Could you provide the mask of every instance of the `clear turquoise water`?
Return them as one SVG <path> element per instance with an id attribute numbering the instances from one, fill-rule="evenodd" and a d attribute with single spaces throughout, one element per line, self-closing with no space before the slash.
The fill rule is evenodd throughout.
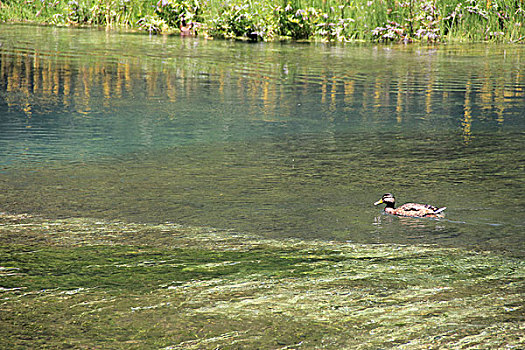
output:
<path id="1" fill-rule="evenodd" d="M 525 230 L 523 211 L 525 104 L 525 47 L 521 45 L 466 45 L 412 46 L 251 43 L 107 32 L 102 30 L 59 28 L 1 24 L 0 35 L 0 211 L 33 213 L 50 218 L 77 216 L 139 222 L 173 222 L 190 225 L 209 226 L 278 237 L 388 243 L 427 243 L 509 251 L 522 256 Z M 448 207 L 444 220 L 397 218 L 386 215 L 371 204 L 387 191 L 395 194 L 399 202 L 418 201 Z"/>

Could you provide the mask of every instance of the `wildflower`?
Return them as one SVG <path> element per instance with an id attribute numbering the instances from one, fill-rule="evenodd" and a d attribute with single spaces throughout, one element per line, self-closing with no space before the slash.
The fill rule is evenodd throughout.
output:
<path id="1" fill-rule="evenodd" d="M 295 16 L 297 17 L 302 16 L 303 18 L 306 13 L 306 11 L 302 9 L 298 9 L 300 10 L 297 10 Z"/>
<path id="2" fill-rule="evenodd" d="M 387 33 L 382 36 L 382 38 L 389 39 L 395 39 L 395 33 L 392 31 L 388 31 Z"/>
<path id="3" fill-rule="evenodd" d="M 382 32 L 386 31 L 386 28 L 382 27 L 376 27 L 372 32 L 373 35 L 376 36 L 380 36 Z"/>
<path id="4" fill-rule="evenodd" d="M 438 39 L 439 37 L 439 35 L 434 32 L 430 32 L 430 34 L 429 32 L 427 36 L 430 40 L 434 41 Z"/>

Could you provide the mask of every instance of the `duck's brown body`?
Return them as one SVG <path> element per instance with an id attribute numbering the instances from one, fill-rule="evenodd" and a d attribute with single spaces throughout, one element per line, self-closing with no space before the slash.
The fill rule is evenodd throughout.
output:
<path id="1" fill-rule="evenodd" d="M 407 203 L 395 209 L 395 197 L 391 194 L 387 193 L 378 201 L 373 204 L 378 205 L 383 203 L 386 204 L 385 211 L 387 213 L 393 215 L 416 217 L 431 217 L 435 218 L 442 217 L 444 216 L 440 213 L 446 209 L 446 207 L 438 208 L 434 206 L 426 204 L 411 203 Z"/>

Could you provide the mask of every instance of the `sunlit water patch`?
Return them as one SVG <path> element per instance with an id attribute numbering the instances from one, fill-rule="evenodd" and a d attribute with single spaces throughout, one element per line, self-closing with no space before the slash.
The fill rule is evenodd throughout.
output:
<path id="1" fill-rule="evenodd" d="M 523 191 L 525 103 L 524 47 L 515 45 L 427 46 L 335 46 L 316 44 L 242 43 L 98 31 L 2 24 L 0 38 L 0 202 L 2 211 L 36 213 L 50 217 L 81 216 L 145 222 L 171 222 L 227 228 L 272 236 L 333 239 L 356 242 L 423 242 L 507 250 L 523 255 L 523 202 L 518 194 Z M 400 202 L 421 201 L 448 207 L 446 220 L 427 220 L 390 217 L 371 205 L 385 192 L 394 192 Z"/>

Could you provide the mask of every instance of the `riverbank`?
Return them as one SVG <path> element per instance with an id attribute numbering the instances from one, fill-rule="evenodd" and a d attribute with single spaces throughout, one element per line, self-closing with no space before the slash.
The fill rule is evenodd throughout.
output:
<path id="1" fill-rule="evenodd" d="M 63 26 L 75 26 L 82 25 L 116 27 L 145 31 L 151 33 L 176 33 L 217 38 L 243 38 L 253 40 L 316 40 L 344 42 L 349 41 L 444 42 L 451 41 L 474 42 L 485 41 L 508 42 L 522 42 L 525 38 L 525 10 L 523 2 L 510 0 L 459 0 L 395 2 L 358 0 L 350 3 L 340 0 L 297 0 L 287 1 L 265 0 L 246 2 L 238 0 L 224 2 L 191 0 L 122 0 L 118 1 L 98 0 L 61 1 L 47 0 L 39 1 L 5 0 L 0 3 L 0 21 L 26 21 Z"/>
<path id="2" fill-rule="evenodd" d="M 0 217 L 0 230 L 2 315 L 0 332 L 5 348 L 140 348 L 195 349 L 224 347 L 233 348 L 299 348 L 303 349 L 340 348 L 521 348 L 525 344 L 522 336 L 524 275 L 525 267 L 522 260 L 499 254 L 425 245 L 355 244 L 337 242 L 263 239 L 255 235 L 172 224 L 140 224 L 82 219 L 49 220 L 25 215 L 11 215 L 3 213 Z"/>

